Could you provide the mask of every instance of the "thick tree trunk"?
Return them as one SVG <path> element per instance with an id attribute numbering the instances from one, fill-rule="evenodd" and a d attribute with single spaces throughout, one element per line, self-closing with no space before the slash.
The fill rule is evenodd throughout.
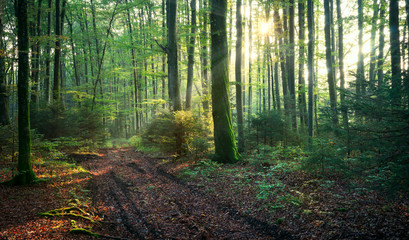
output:
<path id="1" fill-rule="evenodd" d="M 212 86 L 212 110 L 214 123 L 215 161 L 226 163 L 236 162 L 239 157 L 232 128 L 232 123 L 229 98 L 229 86 L 228 55 L 227 32 L 226 20 L 227 8 L 227 0 L 211 0 L 211 64 Z"/>
<path id="2" fill-rule="evenodd" d="M 188 50 L 188 68 L 187 79 L 186 100 L 186 110 L 190 110 L 192 102 L 192 94 L 193 78 L 194 56 L 195 46 L 196 22 L 196 0 L 191 0 L 190 6 L 191 10 L 191 33 Z"/>
<path id="3" fill-rule="evenodd" d="M 400 60 L 401 56 L 400 48 L 399 19 L 399 0 L 390 0 L 389 13 L 390 40 L 391 50 L 391 67 L 392 77 L 391 75 L 392 83 L 392 90 L 391 94 L 392 104 L 399 106 L 401 102 L 401 87 L 402 83 L 401 74 L 401 64 Z"/>
<path id="4" fill-rule="evenodd" d="M 167 0 L 167 16 L 168 38 L 168 49 L 167 47 L 168 55 L 168 71 L 169 91 L 169 95 L 171 100 L 172 110 L 177 111 L 182 110 L 182 107 L 180 93 L 180 84 L 178 78 L 178 55 L 177 51 L 178 51 L 177 47 L 176 24 L 177 4 L 177 0 Z"/>
<path id="5" fill-rule="evenodd" d="M 32 168 L 31 155 L 30 123 L 29 98 L 29 43 L 28 28 L 27 5 L 27 0 L 18 0 L 17 19 L 18 41 L 18 116 L 18 130 L 19 150 L 17 170 L 18 172 L 13 179 L 13 183 L 17 185 L 24 185 L 33 182 L 36 178 Z"/>

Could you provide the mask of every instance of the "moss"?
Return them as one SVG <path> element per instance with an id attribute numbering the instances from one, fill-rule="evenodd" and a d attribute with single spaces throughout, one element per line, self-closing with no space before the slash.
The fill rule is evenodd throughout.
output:
<path id="1" fill-rule="evenodd" d="M 87 220 L 91 222 L 92 223 L 96 222 L 95 221 L 88 217 L 78 214 L 72 212 L 72 211 L 76 211 L 81 213 L 83 214 L 87 214 L 85 211 L 78 207 L 65 207 L 67 208 L 63 208 L 47 211 L 48 212 L 39 213 L 39 215 L 44 216 L 50 217 L 61 216 L 70 216 Z"/>

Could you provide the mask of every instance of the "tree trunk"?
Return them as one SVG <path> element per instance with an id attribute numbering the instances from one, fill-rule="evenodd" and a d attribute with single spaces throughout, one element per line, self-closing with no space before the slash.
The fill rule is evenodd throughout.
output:
<path id="1" fill-rule="evenodd" d="M 396 105 L 399 106 L 401 102 L 401 87 L 402 83 L 401 76 L 401 64 L 400 59 L 401 55 L 400 50 L 399 24 L 399 0 L 390 0 L 389 17 L 390 36 L 391 56 L 391 68 L 392 76 L 391 74 L 392 84 L 392 88 L 391 95 L 392 105 Z"/>
<path id="2" fill-rule="evenodd" d="M 32 168 L 31 155 L 30 124 L 29 97 L 29 43 L 28 28 L 27 5 L 27 0 L 18 0 L 17 16 L 18 46 L 18 121 L 18 130 L 19 150 L 17 170 L 18 172 L 12 181 L 17 185 L 24 185 L 33 182 L 36 178 Z"/>
<path id="3" fill-rule="evenodd" d="M 5 54 L 4 52 L 5 46 L 3 38 L 4 32 L 4 22 L 5 4 L 5 0 L 0 0 L 0 49 L 2 50 L 0 53 L 0 126 L 4 126 L 9 124 L 10 122 L 9 111 L 9 99 L 8 92 L 6 87 L 7 83 L 6 81 L 5 58 Z"/>
<path id="4" fill-rule="evenodd" d="M 371 38 L 370 42 L 371 46 L 370 58 L 371 58 L 369 73 L 369 87 L 372 93 L 375 89 L 375 79 L 376 73 L 375 75 L 376 61 L 376 54 L 375 39 L 376 35 L 377 23 L 379 7 L 378 2 L 377 0 L 373 0 L 373 14 L 371 30 Z"/>
<path id="5" fill-rule="evenodd" d="M 340 84 L 341 92 L 340 96 L 342 115 L 343 124 L 344 128 L 347 128 L 348 124 L 348 119 L 347 110 L 345 104 L 345 81 L 344 60 L 344 55 L 343 34 L 343 22 L 341 4 L 341 0 L 337 0 L 337 7 L 338 29 L 339 53 L 338 57 L 339 61 L 340 79 Z"/>
<path id="6" fill-rule="evenodd" d="M 242 8 L 242 0 L 237 0 L 236 9 L 236 28 L 237 32 L 236 49 L 235 73 L 236 81 L 236 105 L 237 115 L 238 137 L 238 151 L 243 153 L 245 144 L 244 141 L 243 109 L 242 92 L 242 40 L 243 36 L 242 23 L 241 6 Z"/>
<path id="7" fill-rule="evenodd" d="M 56 37 L 55 46 L 54 67 L 54 72 L 53 91 L 53 95 L 54 103 L 58 103 L 60 96 L 60 68 L 61 42 L 61 27 L 60 20 L 61 22 L 60 13 L 60 0 L 56 0 L 56 5 L 55 9 L 56 13 L 55 18 L 56 19 L 55 26 L 55 33 Z"/>
<path id="8" fill-rule="evenodd" d="M 195 41 L 196 35 L 195 37 L 196 31 L 196 0 L 191 0 L 190 9 L 191 7 L 191 33 L 188 50 L 188 68 L 187 79 L 186 100 L 186 110 L 190 110 L 191 106 L 192 96 L 193 74 L 194 61 Z"/>
<path id="9" fill-rule="evenodd" d="M 365 92 L 366 86 L 365 81 L 364 62 L 364 58 L 362 50 L 363 48 L 363 17 L 364 19 L 363 12 L 363 0 L 358 0 L 358 28 L 359 32 L 358 37 L 358 45 L 359 49 L 358 54 L 358 62 L 357 73 L 356 88 L 356 92 L 359 96 L 360 94 L 364 95 L 366 91 Z"/>
<path id="10" fill-rule="evenodd" d="M 51 59 L 51 55 L 50 57 L 51 51 L 51 45 L 50 41 L 47 41 L 46 52 L 46 60 L 45 65 L 46 70 L 44 82 L 45 94 L 45 99 L 47 104 L 50 104 L 51 100 L 51 72 L 50 74 L 51 66 L 50 67 Z M 47 34 L 48 38 L 51 38 L 51 16 L 52 0 L 48 0 L 47 29 Z"/>
<path id="11" fill-rule="evenodd" d="M 330 103 L 332 114 L 332 120 L 334 125 L 338 125 L 337 107 L 337 103 L 335 85 L 333 67 L 332 56 L 331 43 L 330 12 L 330 5 L 329 0 L 324 0 L 325 18 L 325 35 L 326 55 L 327 77 L 329 87 Z"/>
<path id="12" fill-rule="evenodd" d="M 384 57 L 385 37 L 384 31 L 385 23 L 386 0 L 379 0 L 381 1 L 380 6 L 380 13 L 379 17 L 380 21 L 379 26 L 379 41 L 378 60 L 378 73 L 377 71 L 378 79 L 378 89 L 383 86 L 384 81 L 383 78 L 383 71 Z"/>
<path id="13" fill-rule="evenodd" d="M 303 130 L 307 125 L 307 107 L 306 103 L 305 82 L 304 72 L 305 58 L 305 0 L 298 0 L 298 8 L 299 12 L 298 16 L 299 30 L 299 72 L 299 89 L 298 87 L 299 92 L 298 97 L 299 107 L 300 125 Z"/>
<path id="14" fill-rule="evenodd" d="M 180 93 L 180 84 L 178 78 L 178 61 L 176 27 L 177 2 L 177 0 L 167 0 L 167 16 L 168 38 L 168 49 L 167 47 L 168 55 L 168 71 L 169 91 L 169 95 L 171 100 L 172 110 L 177 111 L 182 110 L 182 107 Z"/>
<path id="15" fill-rule="evenodd" d="M 289 48 L 288 79 L 288 84 L 290 96 L 290 107 L 291 111 L 292 127 L 295 132 L 297 129 L 297 121 L 296 106 L 295 83 L 295 45 L 294 41 L 295 37 L 295 25 L 294 20 L 295 16 L 294 5 L 294 0 L 289 0 Z"/>
<path id="16" fill-rule="evenodd" d="M 208 74 L 208 30 L 207 32 L 208 26 L 208 9 L 207 0 L 203 0 L 203 8 L 202 13 L 203 23 L 203 27 L 202 32 L 200 38 L 201 50 L 201 54 L 202 82 L 201 80 L 202 86 L 202 103 L 205 114 L 207 114 L 209 110 L 209 102 L 208 97 L 209 99 L 208 91 L 209 87 Z"/>
<path id="17" fill-rule="evenodd" d="M 252 0 L 249 0 L 249 13 L 250 11 L 249 19 L 249 23 L 248 27 L 249 35 L 249 61 L 248 65 L 249 70 L 248 75 L 248 110 L 248 119 L 250 119 L 252 112 L 252 67 L 252 42 Z"/>
<path id="18" fill-rule="evenodd" d="M 315 40 L 314 33 L 314 0 L 308 0 L 307 12 L 308 30 L 308 128 L 309 142 L 312 143 L 313 131 L 313 93 L 314 71 L 314 38 Z"/>
<path id="19" fill-rule="evenodd" d="M 239 157 L 233 133 L 229 97 L 229 91 L 228 52 L 226 18 L 227 10 L 227 0 L 211 0 L 211 64 L 212 86 L 212 110 L 214 123 L 215 161 L 226 163 L 236 162 Z"/>

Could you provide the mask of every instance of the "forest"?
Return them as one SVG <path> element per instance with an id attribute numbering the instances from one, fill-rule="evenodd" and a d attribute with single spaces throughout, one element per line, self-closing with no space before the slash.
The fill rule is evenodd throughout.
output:
<path id="1" fill-rule="evenodd" d="M 55 0 L 0 0 L 0 239 L 367 239 L 409 239 L 409 0 L 387 0 Z"/>

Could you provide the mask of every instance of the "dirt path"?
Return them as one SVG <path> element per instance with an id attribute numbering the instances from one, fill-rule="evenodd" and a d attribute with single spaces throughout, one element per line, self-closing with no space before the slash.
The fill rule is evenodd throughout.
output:
<path id="1" fill-rule="evenodd" d="M 185 182 L 177 178 L 168 172 L 169 164 L 164 165 L 162 160 L 149 158 L 142 154 L 129 149 L 104 149 L 102 159 L 92 159 L 82 163 L 93 175 L 90 185 L 93 197 L 92 201 L 97 213 L 103 218 L 103 223 L 96 232 L 105 232 L 108 235 L 131 239 L 292 239 L 291 235 L 270 224 L 260 221 L 241 212 L 224 201 L 222 197 L 212 193 L 201 191 L 198 187 Z"/>

